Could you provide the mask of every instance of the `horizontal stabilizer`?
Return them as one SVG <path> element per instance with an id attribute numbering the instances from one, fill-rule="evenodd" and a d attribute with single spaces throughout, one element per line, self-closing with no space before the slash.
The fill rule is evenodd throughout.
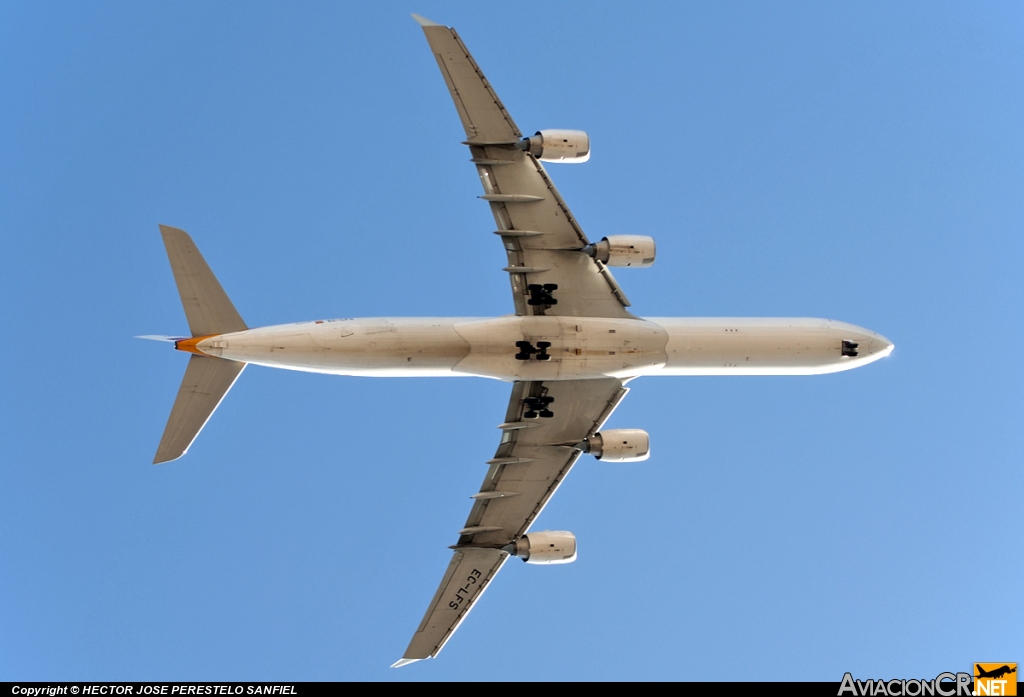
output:
<path id="1" fill-rule="evenodd" d="M 153 463 L 158 464 L 179 458 L 185 453 L 244 368 L 246 363 L 192 354 Z"/>
<path id="2" fill-rule="evenodd" d="M 159 225 L 189 326 L 193 337 L 221 334 L 247 330 L 246 325 L 188 234 L 182 230 L 167 226 Z"/>

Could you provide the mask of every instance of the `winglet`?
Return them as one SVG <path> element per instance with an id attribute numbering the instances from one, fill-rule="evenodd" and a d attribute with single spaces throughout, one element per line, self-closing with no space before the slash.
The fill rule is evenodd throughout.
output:
<path id="1" fill-rule="evenodd" d="M 443 26 L 424 17 L 420 15 L 414 13 L 411 15 L 419 25 L 424 27 L 429 26 Z M 399 667 L 397 663 L 394 667 Z"/>
<path id="2" fill-rule="evenodd" d="M 399 668 L 416 662 L 424 659 L 410 658 L 401 658 L 389 667 L 394 668 Z M 417 14 L 412 16 L 417 17 Z"/>

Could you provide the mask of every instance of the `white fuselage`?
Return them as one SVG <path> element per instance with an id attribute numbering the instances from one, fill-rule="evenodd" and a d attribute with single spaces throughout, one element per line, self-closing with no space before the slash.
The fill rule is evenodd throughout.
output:
<path id="1" fill-rule="evenodd" d="M 630 378 L 645 375 L 805 375 L 842 371 L 870 363 L 891 353 L 892 343 L 877 333 L 849 324 L 825 319 L 793 318 L 673 318 L 611 319 L 586 317 L 508 316 L 493 318 L 375 318 L 324 320 L 265 327 L 210 337 L 195 344 L 201 353 L 265 366 L 329 374 L 384 377 L 477 376 L 506 380 L 567 380 L 607 377 Z M 547 341 L 544 351 L 551 358 L 539 361 L 536 354 L 523 361 L 517 342 L 526 342 L 533 347 Z M 843 355 L 843 341 L 856 343 L 856 356 Z"/>

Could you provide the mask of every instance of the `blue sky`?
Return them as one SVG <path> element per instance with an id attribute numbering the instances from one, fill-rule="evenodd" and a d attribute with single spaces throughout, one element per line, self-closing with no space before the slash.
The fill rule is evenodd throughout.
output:
<path id="1" fill-rule="evenodd" d="M 727 673 L 745 680 L 929 677 L 979 661 L 1022 661 L 1022 332 L 1024 187 L 1024 9 L 1016 3 L 531 3 L 416 3 L 3 3 L 0 10 L 0 303 L 8 356 L 0 371 L 0 680 L 715 679 Z M 489 380 L 340 378 L 254 368 L 247 370 L 183 461 L 149 466 L 186 363 L 182 355 L 131 336 L 187 330 L 156 224 L 188 229 L 250 326 L 341 316 L 495 316 L 513 311 L 500 247 L 447 92 L 411 11 L 456 27 L 522 129 L 579 128 L 591 133 L 594 155 L 587 165 L 548 167 L 587 235 L 649 234 L 659 241 L 655 267 L 616 273 L 639 315 L 826 316 L 872 328 L 896 342 L 894 355 L 866 368 L 832 376 L 640 379 L 608 425 L 648 429 L 655 454 L 637 466 L 581 460 L 536 526 L 575 531 L 581 550 L 576 564 L 547 568 L 510 562 L 438 659 L 390 671 L 423 615 L 495 447 L 509 387 Z"/>

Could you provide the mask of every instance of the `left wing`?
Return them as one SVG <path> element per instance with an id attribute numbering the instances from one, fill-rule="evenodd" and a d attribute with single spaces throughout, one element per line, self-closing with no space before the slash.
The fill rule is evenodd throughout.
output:
<path id="1" fill-rule="evenodd" d="M 581 251 L 589 241 L 541 163 L 534 155 L 520 148 L 521 132 L 454 29 L 414 15 L 424 32 L 448 88 L 465 131 L 473 162 L 478 170 L 484 192 L 481 198 L 489 203 L 508 258 L 508 266 L 504 269 L 510 276 L 516 315 L 543 315 L 632 318 L 626 308 L 630 303 L 606 266 Z M 554 288 L 551 296 L 540 294 L 544 288 Z M 552 296 L 558 302 L 550 304 L 541 301 Z"/>
<path id="2" fill-rule="evenodd" d="M 578 444 L 596 433 L 628 391 L 618 378 L 586 380 L 514 383 L 500 444 L 494 458 L 488 462 L 489 468 L 460 536 L 451 561 L 421 623 L 403 657 L 394 667 L 437 655 L 465 617 L 509 556 L 502 548 L 525 534 L 581 454 Z M 532 401 L 543 397 L 552 416 L 548 418 L 526 418 Z"/>

